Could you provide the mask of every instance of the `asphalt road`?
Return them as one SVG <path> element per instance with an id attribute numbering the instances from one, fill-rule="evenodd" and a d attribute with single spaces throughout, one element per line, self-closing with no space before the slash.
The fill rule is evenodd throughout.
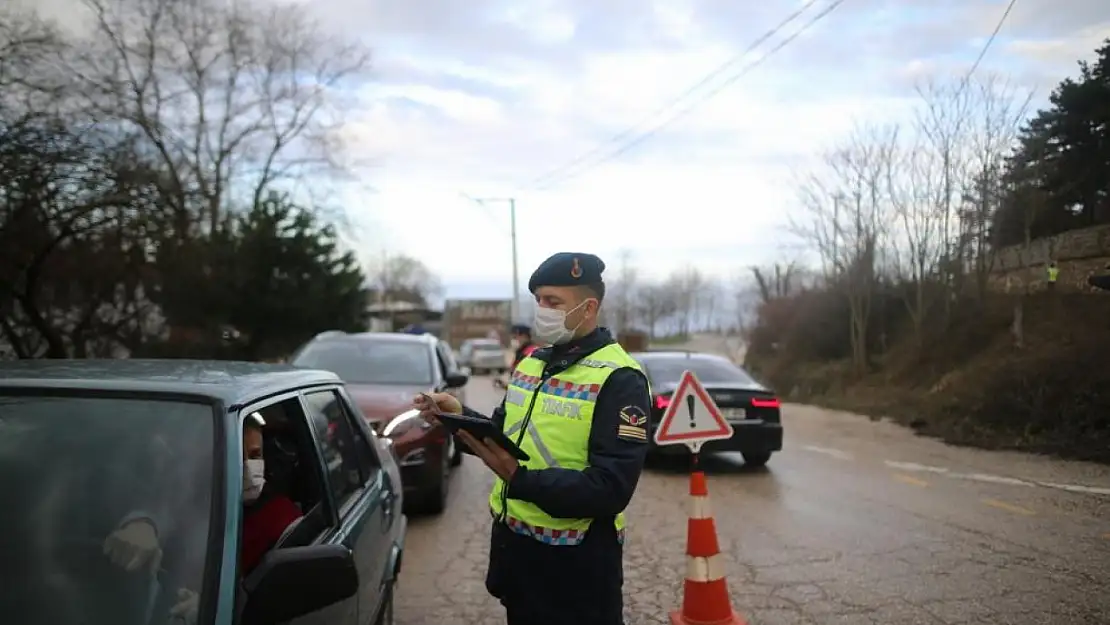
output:
<path id="1" fill-rule="evenodd" d="M 773 457 L 766 470 L 745 470 L 739 457 L 719 456 L 705 460 L 720 541 L 729 562 L 729 582 L 734 608 L 753 625 L 821 624 L 826 625 L 1107 625 L 1110 621 L 1110 467 L 1058 461 L 1026 455 L 959 449 L 917 437 L 894 425 L 811 407 L 787 406 L 784 414 L 787 450 Z M 478 460 L 469 457 L 453 476 L 450 508 L 440 517 L 412 518 L 396 613 L 399 625 L 504 623 L 502 609 L 483 589 L 490 517 L 485 506 L 491 477 Z M 654 467 L 645 472 L 629 513 L 630 532 L 626 552 L 626 624 L 668 624 L 667 612 L 681 603 L 686 523 L 687 478 L 682 469 Z M 471 405 L 489 411 L 499 399 L 487 378 L 475 378 L 468 390 Z"/>

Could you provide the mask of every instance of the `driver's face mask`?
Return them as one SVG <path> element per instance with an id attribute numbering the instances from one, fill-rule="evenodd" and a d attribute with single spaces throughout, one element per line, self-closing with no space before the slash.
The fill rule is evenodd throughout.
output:
<path id="1" fill-rule="evenodd" d="M 243 474 L 243 498 L 246 503 L 250 503 L 256 501 L 260 495 L 265 483 L 265 463 L 263 459 L 246 459 Z"/>

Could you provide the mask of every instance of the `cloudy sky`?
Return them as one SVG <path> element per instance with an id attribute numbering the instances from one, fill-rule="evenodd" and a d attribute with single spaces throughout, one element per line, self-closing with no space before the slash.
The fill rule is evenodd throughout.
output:
<path id="1" fill-rule="evenodd" d="M 338 35 L 360 38 L 375 50 L 374 80 L 357 87 L 364 106 L 350 113 L 343 135 L 358 161 L 373 164 L 359 172 L 360 182 L 341 191 L 367 263 L 388 252 L 418 256 L 445 281 L 448 296 L 508 296 L 512 290 L 508 206 L 498 201 L 482 207 L 461 196 L 516 198 L 522 284 L 538 262 L 554 251 L 591 251 L 607 259 L 613 272 L 624 249 L 642 272 L 659 277 L 687 263 L 725 278 L 749 265 L 797 254 L 797 245 L 784 231 L 784 220 L 794 204 L 793 178 L 818 152 L 848 133 L 856 120 L 897 118 L 913 106 L 913 84 L 924 77 L 957 77 L 970 66 L 1003 13 L 1007 0 L 848 0 L 756 68 L 737 78 L 749 63 L 801 28 L 835 0 L 820 0 L 752 54 L 743 54 L 758 38 L 807 3 L 797 0 L 742 2 L 732 0 L 305 0 L 305 6 Z M 1110 4 L 1104 0 L 1019 0 L 979 71 L 1004 73 L 1043 96 L 1110 34 Z M 591 152 L 593 156 L 545 186 L 536 181 Z M 732 66 L 684 99 L 675 99 L 729 60 Z"/>
<path id="2" fill-rule="evenodd" d="M 494 295 L 510 290 L 509 208 L 503 202 L 481 207 L 460 196 L 516 198 L 522 282 L 543 257 L 558 250 L 592 250 L 616 265 L 620 250 L 628 250 L 642 271 L 661 276 L 687 262 L 724 277 L 747 265 L 790 254 L 794 245 L 781 226 L 793 202 L 792 174 L 813 155 L 848 132 L 856 118 L 897 116 L 911 105 L 915 79 L 958 74 L 972 63 L 1006 7 L 1003 0 L 848 0 L 754 70 L 723 87 L 745 64 L 741 55 L 749 45 L 805 3 L 795 0 L 750 3 L 731 0 L 373 0 L 315 0 L 312 5 L 321 17 L 371 42 L 376 52 L 376 83 L 366 88 L 368 107 L 350 120 L 348 135 L 354 148 L 374 160 L 366 184 L 350 202 L 370 257 L 384 249 L 418 256 L 445 280 L 449 295 Z M 1110 5 L 1102 0 L 1019 0 L 980 70 L 1006 73 L 1044 94 L 1110 34 Z M 822 0 L 747 59 L 753 60 L 804 25 L 832 0 Z M 683 114 L 619 156 L 605 158 L 628 143 L 611 139 L 646 121 L 629 140 L 686 110 Z M 733 69 L 669 109 L 674 99 L 722 64 L 739 57 Z M 545 189 L 537 179 L 600 147 L 600 153 Z"/>

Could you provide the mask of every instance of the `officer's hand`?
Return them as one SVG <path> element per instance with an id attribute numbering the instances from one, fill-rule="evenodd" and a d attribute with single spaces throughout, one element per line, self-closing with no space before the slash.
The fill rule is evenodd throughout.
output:
<path id="1" fill-rule="evenodd" d="M 480 457 L 486 465 L 498 475 L 504 482 L 508 483 L 519 467 L 518 461 L 498 444 L 488 438 L 480 442 L 469 432 L 460 429 L 456 434 L 468 447 L 476 455 Z"/>
<path id="2" fill-rule="evenodd" d="M 463 410 L 460 402 L 453 396 L 447 393 L 431 393 L 429 394 L 420 394 L 415 397 L 413 401 L 413 408 L 420 412 L 421 417 L 430 422 L 436 422 L 435 417 L 437 413 L 457 414 L 461 414 Z"/>
<path id="3" fill-rule="evenodd" d="M 162 552 L 155 528 L 151 522 L 145 519 L 138 519 L 125 524 L 110 534 L 103 543 L 103 553 L 108 556 L 112 563 L 130 572 L 145 566 L 153 576 L 161 566 Z"/>

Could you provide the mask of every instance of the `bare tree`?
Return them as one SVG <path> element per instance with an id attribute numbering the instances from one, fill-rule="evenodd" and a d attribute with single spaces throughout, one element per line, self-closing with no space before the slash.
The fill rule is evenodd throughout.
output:
<path id="1" fill-rule="evenodd" d="M 766 303 L 776 299 L 788 297 L 794 293 L 796 286 L 795 279 L 798 267 L 795 261 L 784 263 L 775 263 L 769 267 L 751 266 L 750 270 L 756 284 L 761 302 Z"/>
<path id="2" fill-rule="evenodd" d="M 971 106 L 967 137 L 968 169 L 964 183 L 963 206 L 960 216 L 960 234 L 957 241 L 959 255 L 963 260 L 963 266 L 973 275 L 976 295 L 981 299 L 986 295 L 988 276 L 993 266 L 993 256 L 990 247 L 990 221 L 1001 203 L 1005 189 L 1004 173 L 1007 169 L 1007 159 L 1016 140 L 1021 122 L 1025 117 L 1034 95 L 1034 91 L 1017 87 L 1010 80 L 987 73 L 969 84 Z"/>
<path id="3" fill-rule="evenodd" d="M 917 111 L 915 129 L 920 138 L 917 149 L 927 154 L 929 193 L 942 235 L 942 250 L 938 277 L 947 291 L 943 298 L 945 316 L 947 320 L 956 293 L 957 279 L 961 271 L 957 238 L 962 189 L 968 165 L 966 148 L 971 106 L 966 81 L 960 79 L 947 81 L 934 79 L 921 84 L 916 88 L 922 102 Z"/>
<path id="4" fill-rule="evenodd" d="M 659 326 L 661 322 L 674 315 L 678 308 L 676 294 L 665 284 L 645 284 L 640 286 L 638 299 L 639 305 L 638 316 L 648 328 L 649 337 L 654 339 L 658 336 Z"/>
<path id="5" fill-rule="evenodd" d="M 666 281 L 663 287 L 673 296 L 673 314 L 678 327 L 678 333 L 682 336 L 687 336 L 691 334 L 699 312 L 700 296 L 707 285 L 705 277 L 696 267 L 689 265 L 675 271 Z"/>
<path id="6" fill-rule="evenodd" d="M 890 253 L 895 276 L 908 287 L 901 291 L 916 339 L 920 343 L 923 339 L 923 327 L 925 316 L 935 300 L 939 283 L 939 269 L 946 246 L 944 227 L 944 207 L 935 200 L 937 188 L 932 182 L 932 175 L 941 169 L 933 152 L 922 148 L 919 138 L 915 137 L 903 145 L 887 182 L 895 220 L 891 235 Z"/>
<path id="7" fill-rule="evenodd" d="M 695 308 L 700 317 L 698 321 L 699 326 L 707 331 L 720 332 L 720 321 L 718 317 L 718 311 L 722 290 L 722 284 L 712 276 L 705 275 L 703 279 L 703 284 L 695 296 Z"/>
<path id="8" fill-rule="evenodd" d="M 815 247 L 826 269 L 826 281 L 845 295 L 850 313 L 849 330 L 853 364 L 861 371 L 869 364 L 868 331 L 871 317 L 877 259 L 888 230 L 890 209 L 888 181 L 896 161 L 899 132 L 897 127 L 860 126 L 842 147 L 833 150 L 826 155 L 823 170 L 811 175 L 803 184 L 799 192 L 805 216 L 792 222 L 794 232 Z"/>
<path id="9" fill-rule="evenodd" d="M 178 212 L 178 229 L 197 221 L 215 230 L 231 203 L 257 204 L 272 183 L 338 167 L 339 138 L 333 132 L 340 120 L 342 83 L 360 77 L 368 65 L 368 52 L 359 45 L 344 43 L 322 30 L 302 5 L 245 0 L 229 3 L 218 0 L 82 0 L 95 16 L 95 27 L 81 54 L 72 61 L 85 106 L 97 117 L 146 140 L 150 152 L 167 170 L 164 199 Z"/>
<path id="10" fill-rule="evenodd" d="M 442 294 L 442 286 L 439 280 L 424 263 L 417 259 L 403 255 L 385 255 L 369 274 L 371 294 L 381 303 L 405 302 L 421 306 L 429 305 L 431 299 Z"/>
<path id="11" fill-rule="evenodd" d="M 608 321 L 617 333 L 627 332 L 635 327 L 637 307 L 637 299 L 639 292 L 639 272 L 634 265 L 631 250 L 622 250 L 619 254 L 617 280 L 609 285 L 604 309 L 609 317 Z"/>

